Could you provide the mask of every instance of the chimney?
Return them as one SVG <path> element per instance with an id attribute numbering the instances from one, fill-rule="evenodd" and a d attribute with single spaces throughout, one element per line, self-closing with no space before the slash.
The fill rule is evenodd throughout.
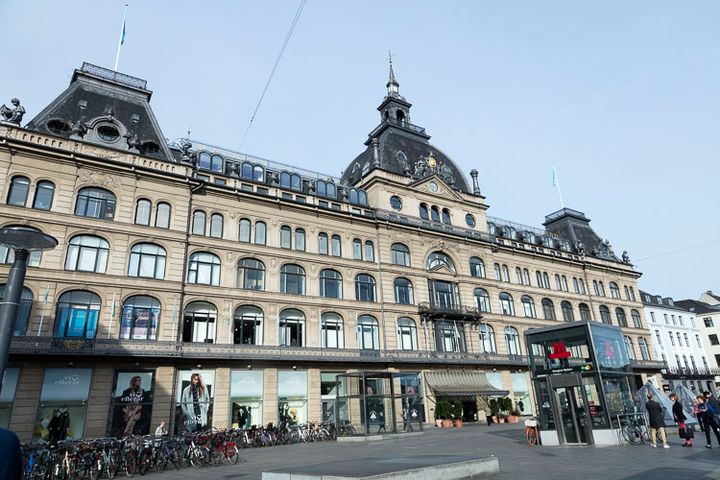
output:
<path id="1" fill-rule="evenodd" d="M 476 169 L 472 169 L 470 173 L 472 179 L 473 187 L 473 194 L 476 195 L 481 195 L 480 189 L 478 183 L 478 172 Z"/>
<path id="2" fill-rule="evenodd" d="M 379 141 L 377 138 L 373 138 L 371 142 L 373 154 L 373 167 L 379 167 L 380 165 L 379 152 Z"/>

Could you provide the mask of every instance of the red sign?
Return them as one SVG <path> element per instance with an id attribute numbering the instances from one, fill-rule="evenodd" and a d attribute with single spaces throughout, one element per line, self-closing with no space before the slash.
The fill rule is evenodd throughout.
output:
<path id="1" fill-rule="evenodd" d="M 552 343 L 553 352 L 547 356 L 551 359 L 560 359 L 569 358 L 571 355 L 570 351 L 566 349 L 563 340 Z"/>

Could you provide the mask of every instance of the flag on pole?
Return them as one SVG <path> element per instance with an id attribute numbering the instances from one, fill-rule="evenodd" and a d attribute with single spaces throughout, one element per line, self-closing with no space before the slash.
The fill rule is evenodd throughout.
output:
<path id="1" fill-rule="evenodd" d="M 121 46 L 125 44 L 124 43 L 126 32 L 126 20 L 124 17 L 123 22 L 122 30 L 121 34 L 120 43 Z"/>
<path id="2" fill-rule="evenodd" d="M 557 185 L 556 172 L 555 166 L 553 164 L 552 175 L 552 183 L 553 187 L 556 187 Z"/>
<path id="3" fill-rule="evenodd" d="M 125 8 L 122 25 L 121 33 L 118 45 L 117 50 L 114 68 L 114 71 L 117 71 L 120 57 L 121 48 L 124 43 L 126 34 L 126 20 L 128 4 L 125 4 Z"/>

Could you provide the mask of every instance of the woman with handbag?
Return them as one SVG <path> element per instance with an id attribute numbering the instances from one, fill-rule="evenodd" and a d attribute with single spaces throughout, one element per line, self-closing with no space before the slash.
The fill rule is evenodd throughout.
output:
<path id="1" fill-rule="evenodd" d="M 673 417 L 679 428 L 679 432 L 680 438 L 685 438 L 685 443 L 681 446 L 686 447 L 692 447 L 692 439 L 694 435 L 693 431 L 687 426 L 685 422 L 687 418 L 683 411 L 681 403 L 679 402 L 676 394 L 672 393 L 669 398 L 673 402 L 672 409 Z"/>

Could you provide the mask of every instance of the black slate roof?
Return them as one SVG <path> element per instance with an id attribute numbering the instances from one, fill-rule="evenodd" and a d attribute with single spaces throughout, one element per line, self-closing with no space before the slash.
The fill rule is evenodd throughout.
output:
<path id="1" fill-rule="evenodd" d="M 720 309 L 713 307 L 706 303 L 695 300 L 689 299 L 684 300 L 674 301 L 675 305 L 692 312 L 696 314 L 720 314 Z"/>
<path id="2" fill-rule="evenodd" d="M 611 246 L 607 240 L 604 241 L 589 225 L 590 219 L 586 217 L 584 213 L 568 208 L 564 208 L 547 216 L 544 225 L 547 231 L 557 235 L 571 242 L 571 244 L 575 251 L 607 260 L 616 261 L 620 260 L 615 254 Z"/>

